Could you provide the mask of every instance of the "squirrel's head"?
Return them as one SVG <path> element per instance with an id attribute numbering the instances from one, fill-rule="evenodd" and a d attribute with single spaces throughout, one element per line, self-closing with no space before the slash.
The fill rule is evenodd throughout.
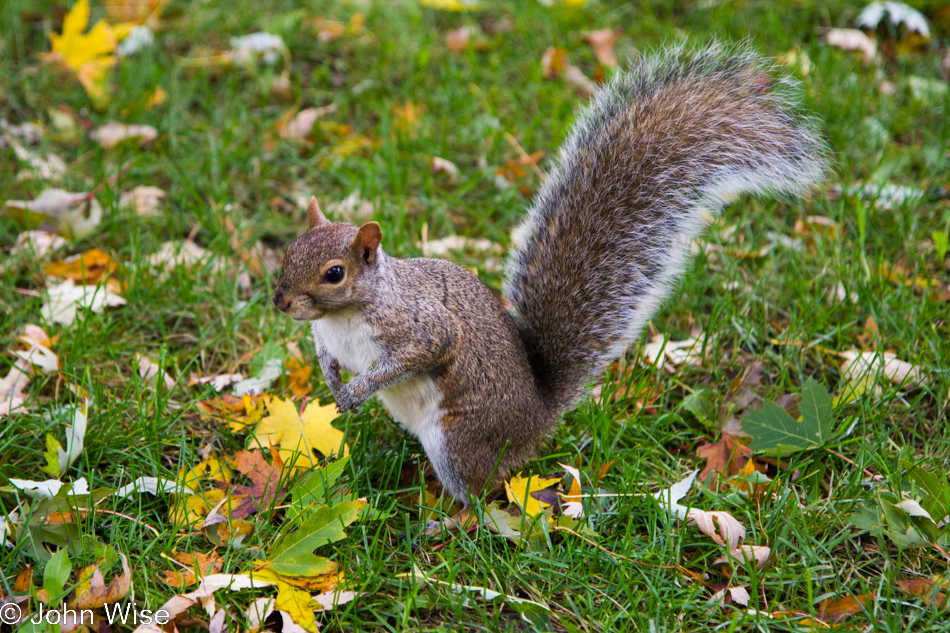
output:
<path id="1" fill-rule="evenodd" d="M 369 222 L 359 227 L 343 223 L 331 223 L 322 213 L 314 196 L 308 207 L 308 232 L 290 244 L 284 257 L 281 275 L 272 299 L 277 308 L 298 321 L 312 321 L 323 317 L 325 313 L 356 306 L 364 300 L 365 293 L 361 291 L 361 284 L 376 271 L 380 256 L 381 229 L 377 222 Z"/>

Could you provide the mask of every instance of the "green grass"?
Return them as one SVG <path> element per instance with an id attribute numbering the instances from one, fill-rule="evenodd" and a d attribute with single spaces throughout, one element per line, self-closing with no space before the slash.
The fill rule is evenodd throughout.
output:
<path id="1" fill-rule="evenodd" d="M 94 234 L 70 242 L 59 257 L 98 247 L 120 260 L 126 306 L 83 316 L 71 327 L 48 324 L 65 382 L 81 386 L 93 400 L 85 452 L 65 477 L 114 488 L 142 475 L 169 477 L 198 463 L 206 445 L 225 456 L 243 447 L 246 438 L 200 416 L 194 404 L 212 391 L 185 385 L 187 376 L 243 369 L 267 341 L 296 341 L 314 363 L 305 330 L 269 304 L 275 276 L 253 277 L 251 288 L 241 288 L 227 271 L 184 269 L 162 278 L 140 264 L 164 242 L 189 236 L 222 258 L 237 258 L 223 220 L 228 216 L 247 238 L 280 250 L 305 228 L 305 207 L 274 204 L 316 194 L 325 207 L 359 190 L 383 228 L 387 253 L 417 257 L 423 226 L 431 240 L 455 233 L 505 244 L 529 201 L 518 189 L 495 187 L 495 169 L 518 156 L 505 136 L 510 133 L 527 152 L 555 152 L 583 98 L 564 80 L 544 80 L 539 61 L 548 46 L 561 46 L 589 77 L 597 63 L 582 31 L 613 27 L 622 59 L 675 40 L 749 39 L 755 48 L 775 57 L 797 47 L 813 64 L 803 81 L 804 106 L 816 114 L 835 159 L 827 186 L 876 178 L 929 191 L 923 203 L 868 211 L 863 235 L 855 200 L 820 194 L 792 203 L 742 198 L 711 229 L 708 242 L 729 251 L 753 251 L 768 243 L 770 231 L 794 238 L 794 222 L 808 215 L 827 216 L 842 226 L 842 235 L 797 250 L 778 246 L 756 260 L 719 253 L 698 256 L 651 326 L 678 339 L 698 329 L 710 336 L 705 363 L 668 374 L 639 363 L 625 381 L 657 382 L 660 394 L 653 408 L 638 413 L 628 400 L 589 399 L 567 418 L 528 471 L 550 475 L 578 459 L 585 474 L 613 461 L 600 487 L 612 493 L 588 519 L 601 549 L 565 533 L 520 548 L 485 530 L 457 536 L 441 548 L 423 538 L 417 505 L 393 492 L 421 494 L 421 484 L 399 484 L 403 467 L 425 467 L 421 449 L 375 402 L 342 419 L 353 454 L 347 474 L 349 485 L 389 518 L 354 523 L 346 540 L 320 551 L 340 564 L 349 585 L 365 595 L 319 618 L 329 630 L 526 630 L 589 631 L 802 630 L 793 618 L 768 619 L 778 610 L 815 616 L 824 598 L 871 593 L 877 597 L 847 622 L 858 631 L 950 631 L 946 611 L 897 591 L 896 580 L 947 573 L 947 557 L 935 549 L 903 549 L 850 527 L 848 517 L 860 503 L 905 484 L 903 459 L 945 475 L 950 469 L 950 334 L 948 301 L 886 280 L 881 266 L 900 262 L 909 273 L 950 281 L 929 236 L 950 227 L 950 207 L 937 190 L 949 182 L 950 109 L 946 98 L 922 102 L 910 95 L 909 76 L 938 79 L 948 37 L 945 21 L 929 45 L 876 66 L 819 42 L 820 27 L 850 26 L 861 7 L 842 3 L 593 3 L 578 9 L 492 2 L 474 14 L 434 11 L 410 2 L 170 2 L 156 44 L 113 70 L 114 98 L 97 112 L 78 83 L 37 58 L 50 47 L 47 33 L 61 30 L 63 3 L 10 0 L 0 9 L 0 115 L 12 123 L 49 120 L 49 109 L 67 104 L 91 127 L 113 120 L 154 125 L 162 136 L 145 151 L 129 145 L 105 152 L 83 134 L 73 144 L 45 140 L 40 148 L 63 155 L 69 166 L 62 188 L 86 192 L 133 160 L 131 168 L 98 196 L 106 215 Z M 734 376 L 755 359 L 764 363 L 761 397 L 799 393 L 807 377 L 840 389 L 839 360 L 813 346 L 839 351 L 853 349 L 869 315 L 877 321 L 885 346 L 932 378 L 926 387 L 899 389 L 889 384 L 836 411 L 837 425 L 854 429 L 827 449 L 791 460 L 764 499 L 694 489 L 688 500 L 699 508 L 730 511 L 749 529 L 749 542 L 770 545 L 776 558 L 758 573 L 738 572 L 732 586 L 747 586 L 758 614 L 708 608 L 709 589 L 669 567 L 676 565 L 727 583 L 714 561 L 722 550 L 697 530 L 672 521 L 645 494 L 668 486 L 702 464 L 694 450 L 718 433 L 681 406 L 688 393 L 704 388 L 720 401 Z M 134 518 L 92 513 L 81 522 L 81 532 L 130 555 L 136 604 L 157 608 L 174 592 L 156 577 L 171 565 L 159 555 L 212 549 L 200 532 L 178 533 L 168 521 L 169 497 L 144 495 L 99 506 Z M 28 412 L 0 421 L 0 476 L 42 480 L 46 432 L 64 439 L 57 407 L 79 401 L 55 375 L 33 382 Z M 182 62 L 258 29 L 281 34 L 292 52 L 292 97 L 283 100 L 269 90 L 275 70 L 195 69 Z M 305 107 L 338 104 L 323 120 L 348 125 L 376 145 L 340 159 L 332 135 L 318 135 L 310 148 L 282 142 L 268 152 L 265 135 L 297 100 Z M 43 290 L 39 266 L 20 265 L 3 274 L 0 290 L 0 349 L 12 348 L 20 326 L 40 322 L 40 299 L 16 290 Z M 544 603 L 553 611 L 548 624 L 527 624 L 511 608 L 461 597 L 442 587 L 414 588 L 402 577 L 415 565 L 442 581 L 478 586 Z M 117 207 L 118 193 L 140 184 L 165 188 L 169 199 L 161 217 L 144 219 Z M 48 185 L 18 179 L 19 164 L 10 150 L 1 150 L 0 198 L 31 199 Z M 300 21 L 315 16 L 348 22 L 357 12 L 365 16 L 364 30 L 323 44 Z M 138 351 L 183 377 L 170 393 L 137 378 L 133 358 Z M 450 55 L 443 39 L 447 29 L 477 26 L 485 49 Z M 31 560 L 28 542 L 0 550 L 4 588 Z M 248 544 L 267 548 L 279 532 L 281 511 L 262 512 Z M 423 106 L 422 122 L 410 133 L 394 124 L 394 108 L 409 102 Z M 259 553 L 220 547 L 227 572 L 241 572 Z M 430 155 L 452 160 L 461 172 L 454 186 L 427 168 Z M 0 213 L 0 249 L 7 254 L 23 227 Z M 462 260 L 497 290 L 502 279 L 472 255 Z M 147 111 L 142 97 L 159 85 L 169 94 L 164 104 Z M 822 486 L 810 487 L 794 476 L 825 468 Z M 247 592 L 217 595 L 220 603 L 246 608 Z M 828 299 L 840 281 L 857 300 L 853 303 Z M 535 191 L 540 181 L 531 172 L 520 183 Z M 0 505 L 9 512 L 18 499 L 2 493 Z M 882 78 L 897 86 L 892 96 L 878 90 Z M 330 395 L 315 375 L 312 396 Z M 812 344 L 806 347 L 774 345 L 775 338 Z M 93 549 L 87 546 L 77 560 L 91 563 Z M 0 374 L 14 358 L 4 353 Z M 105 13 L 94 3 L 93 20 Z"/>

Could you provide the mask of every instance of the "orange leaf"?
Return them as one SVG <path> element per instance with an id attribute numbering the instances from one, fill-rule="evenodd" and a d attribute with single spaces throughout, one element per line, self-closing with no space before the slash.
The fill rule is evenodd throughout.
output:
<path id="1" fill-rule="evenodd" d="M 864 610 L 865 606 L 876 599 L 876 594 L 869 593 L 856 596 L 850 595 L 837 600 L 830 598 L 823 601 L 819 604 L 819 611 L 823 619 L 836 623 L 841 621 Z"/>

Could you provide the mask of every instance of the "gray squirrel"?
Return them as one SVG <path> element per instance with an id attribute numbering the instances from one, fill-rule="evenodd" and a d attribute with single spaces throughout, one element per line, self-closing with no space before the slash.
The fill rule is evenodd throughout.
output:
<path id="1" fill-rule="evenodd" d="M 371 221 L 358 227 L 325 219 L 314 197 L 307 210 L 309 231 L 289 245 L 272 303 L 295 320 L 310 323 L 320 367 L 340 411 L 354 410 L 376 393 L 396 421 L 419 440 L 445 489 L 465 505 L 530 459 L 540 442 L 552 432 L 559 418 L 582 398 L 589 383 L 636 338 L 684 270 L 689 244 L 726 204 L 742 193 L 801 195 L 823 178 L 827 151 L 811 120 L 797 111 L 794 80 L 779 75 L 771 64 L 746 48 L 715 44 L 693 51 L 678 46 L 638 60 L 598 91 L 579 115 L 547 179 L 535 197 L 508 261 L 505 295 L 512 305 L 510 312 L 474 274 L 450 262 L 429 258 L 398 259 L 382 252 L 380 224 Z M 354 375 L 349 383 L 341 382 L 341 367 Z"/>

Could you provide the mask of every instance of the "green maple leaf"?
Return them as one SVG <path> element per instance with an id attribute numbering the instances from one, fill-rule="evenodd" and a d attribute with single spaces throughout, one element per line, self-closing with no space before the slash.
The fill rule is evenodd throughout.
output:
<path id="1" fill-rule="evenodd" d="M 313 551 L 320 546 L 346 538 L 345 527 L 355 521 L 366 504 L 362 499 L 329 506 L 321 506 L 302 522 L 297 530 L 286 535 L 277 542 L 269 553 L 268 560 L 272 569 L 279 574 L 291 576 L 312 576 L 327 573 L 328 560 L 314 555 Z"/>
<path id="2" fill-rule="evenodd" d="M 770 401 L 763 401 L 763 409 L 750 411 L 742 420 L 742 430 L 754 438 L 748 446 L 752 449 L 774 455 L 780 453 L 784 455 L 805 450 L 819 448 L 828 442 L 832 434 L 833 410 L 833 398 L 822 385 L 810 377 L 804 387 L 800 406 L 801 420 L 795 420 L 780 406 Z"/>

